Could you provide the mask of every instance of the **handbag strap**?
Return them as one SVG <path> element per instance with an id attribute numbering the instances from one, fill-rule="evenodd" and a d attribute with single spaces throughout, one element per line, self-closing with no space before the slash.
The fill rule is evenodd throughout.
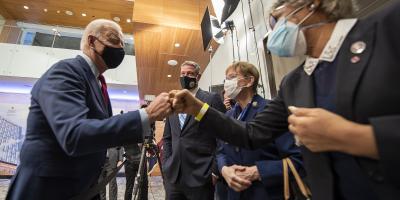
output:
<path id="1" fill-rule="evenodd" d="M 283 177 L 284 181 L 283 179 L 284 187 L 284 198 L 285 200 L 289 200 L 290 196 L 289 181 L 289 176 L 287 160 L 285 159 L 282 160 L 283 168 Z"/>
<path id="2" fill-rule="evenodd" d="M 295 178 L 297 185 L 298 185 L 301 192 L 307 199 L 310 199 L 311 197 L 311 192 L 307 186 L 304 183 L 296 169 L 293 163 L 290 158 L 285 158 L 286 161 L 291 171 Z"/>

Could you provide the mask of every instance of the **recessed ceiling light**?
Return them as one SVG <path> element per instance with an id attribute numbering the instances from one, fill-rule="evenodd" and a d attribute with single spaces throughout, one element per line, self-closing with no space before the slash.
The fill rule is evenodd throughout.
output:
<path id="1" fill-rule="evenodd" d="M 68 10 L 64 12 L 66 13 L 65 14 L 69 15 L 70 16 L 74 15 L 73 14 L 73 12 L 69 10 Z"/>
<path id="2" fill-rule="evenodd" d="M 29 7 L 25 5 L 22 7 L 27 10 L 29 9 Z"/>
<path id="3" fill-rule="evenodd" d="M 168 59 L 167 64 L 171 66 L 175 66 L 179 63 L 175 60 L 169 60 Z"/>
<path id="4" fill-rule="evenodd" d="M 128 19 L 126 20 L 128 24 L 129 23 L 131 22 L 131 19 Z"/>
<path id="5" fill-rule="evenodd" d="M 57 10 L 58 15 L 60 12 L 60 10 Z"/>
<path id="6" fill-rule="evenodd" d="M 166 76 L 169 78 L 171 78 L 173 76 L 169 74 L 169 75 Z"/>
<path id="7" fill-rule="evenodd" d="M 173 45 L 177 48 L 180 47 L 180 43 L 176 43 Z"/>
<path id="8" fill-rule="evenodd" d="M 84 17 L 88 16 L 85 14 L 87 13 L 85 13 L 80 14 Z"/>
<path id="9" fill-rule="evenodd" d="M 120 18 L 118 17 L 114 17 L 113 20 L 117 22 L 120 22 Z"/>
<path id="10" fill-rule="evenodd" d="M 49 12 L 48 11 L 46 8 L 42 10 L 45 12 Z"/>

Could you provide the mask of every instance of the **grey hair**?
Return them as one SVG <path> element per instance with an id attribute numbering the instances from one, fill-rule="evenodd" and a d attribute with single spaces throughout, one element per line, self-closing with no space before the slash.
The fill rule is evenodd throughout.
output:
<path id="1" fill-rule="evenodd" d="M 354 0 L 321 0 L 320 3 L 319 7 L 316 9 L 319 9 L 327 15 L 330 20 L 336 21 L 340 19 L 354 17 L 355 10 L 357 6 Z M 304 5 L 311 4 L 315 1 L 311 0 L 279 0 L 274 4 L 273 9 L 274 9 L 284 4 L 288 4 L 294 7 L 299 7 Z"/>
<path id="2" fill-rule="evenodd" d="M 186 65 L 194 67 L 195 69 L 196 74 L 200 74 L 200 65 L 197 63 L 193 61 L 185 61 L 181 64 L 181 68 L 182 67 Z"/>
<path id="3" fill-rule="evenodd" d="M 122 32 L 120 25 L 113 21 L 105 19 L 97 19 L 92 21 L 86 26 L 86 27 L 83 34 L 82 39 L 81 37 L 80 49 L 83 50 L 89 47 L 88 41 L 87 40 L 89 35 L 93 35 L 97 37 L 100 37 L 102 33 L 110 28 L 111 28 L 119 32 Z"/>

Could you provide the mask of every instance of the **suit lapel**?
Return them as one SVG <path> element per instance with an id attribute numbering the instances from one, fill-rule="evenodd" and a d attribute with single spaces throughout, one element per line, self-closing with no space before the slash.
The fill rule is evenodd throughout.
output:
<path id="1" fill-rule="evenodd" d="M 191 115 L 187 115 L 185 121 L 185 122 L 181 130 L 181 134 L 183 134 L 185 130 L 189 125 L 190 124 L 194 123 L 194 117 Z M 199 87 L 199 89 L 196 94 L 195 97 L 203 101 L 203 102 L 207 102 L 204 100 L 204 96 L 201 89 Z M 178 121 L 179 123 L 179 119 L 178 117 Z"/>
<path id="2" fill-rule="evenodd" d="M 77 57 L 80 61 L 85 67 L 86 75 L 89 82 L 91 88 L 98 102 L 102 107 L 103 111 L 108 115 L 110 115 L 109 105 L 105 105 L 99 84 L 96 77 L 95 77 L 88 64 L 82 57 L 79 56 Z"/>
<path id="3" fill-rule="evenodd" d="M 338 62 L 337 81 L 336 102 L 337 108 L 337 112 L 348 118 L 353 118 L 353 111 L 352 107 L 355 95 L 356 89 L 360 82 L 360 78 L 365 70 L 371 56 L 373 49 L 374 43 L 375 27 L 375 23 L 366 30 L 357 32 L 366 35 L 349 35 L 348 39 L 343 45 L 342 50 L 338 56 Z M 365 50 L 359 54 L 355 54 L 351 52 L 351 46 L 358 42 L 364 42 L 366 46 Z"/>

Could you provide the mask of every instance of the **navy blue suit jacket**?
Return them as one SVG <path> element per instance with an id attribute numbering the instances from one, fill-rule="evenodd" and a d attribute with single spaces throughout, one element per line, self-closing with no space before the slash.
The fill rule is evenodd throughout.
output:
<path id="1" fill-rule="evenodd" d="M 105 105 L 98 82 L 86 61 L 80 55 L 75 58 L 63 60 L 53 65 L 36 83 L 31 92 L 31 104 L 27 122 L 27 131 L 20 155 L 20 164 L 10 186 L 7 199 L 53 200 L 68 199 L 85 191 L 92 185 L 97 182 L 98 176 L 104 163 L 107 148 L 130 143 L 135 143 L 142 140 L 142 131 L 140 115 L 137 111 L 111 117 L 111 104 Z"/>
<path id="2" fill-rule="evenodd" d="M 215 155 L 216 141 L 215 137 L 205 133 L 202 129 L 199 128 L 199 123 L 195 121 L 194 116 L 187 115 L 182 131 L 181 129 L 178 115 L 175 114 L 168 117 L 166 121 L 163 138 L 164 145 L 163 146 L 163 168 L 165 180 L 171 183 L 180 183 L 190 187 L 198 187 L 207 184 L 211 184 L 211 173 L 213 168 Z M 225 107 L 219 94 L 206 92 L 200 89 L 195 96 L 220 111 L 225 112 Z"/>
<path id="3" fill-rule="evenodd" d="M 234 191 L 233 189 L 229 188 L 228 193 L 228 200 L 245 199 L 253 200 L 258 199 L 283 199 L 283 185 L 282 162 L 282 158 L 290 157 L 297 167 L 300 169 L 302 165 L 302 161 L 299 147 L 295 147 L 293 135 L 289 133 L 286 133 L 276 139 L 271 143 L 262 148 L 252 150 L 235 146 L 220 140 L 218 144 L 217 158 L 218 168 L 221 172 L 223 166 L 239 165 L 246 166 L 252 166 L 256 165 L 259 171 L 262 180 L 253 182 L 252 186 L 240 193 Z M 257 113 L 261 112 L 268 106 L 269 100 L 263 99 L 260 95 L 255 95 L 242 121 L 249 121 L 255 117 Z M 234 108 L 226 113 L 227 116 L 233 117 L 238 116 L 239 104 L 236 104 Z"/>

